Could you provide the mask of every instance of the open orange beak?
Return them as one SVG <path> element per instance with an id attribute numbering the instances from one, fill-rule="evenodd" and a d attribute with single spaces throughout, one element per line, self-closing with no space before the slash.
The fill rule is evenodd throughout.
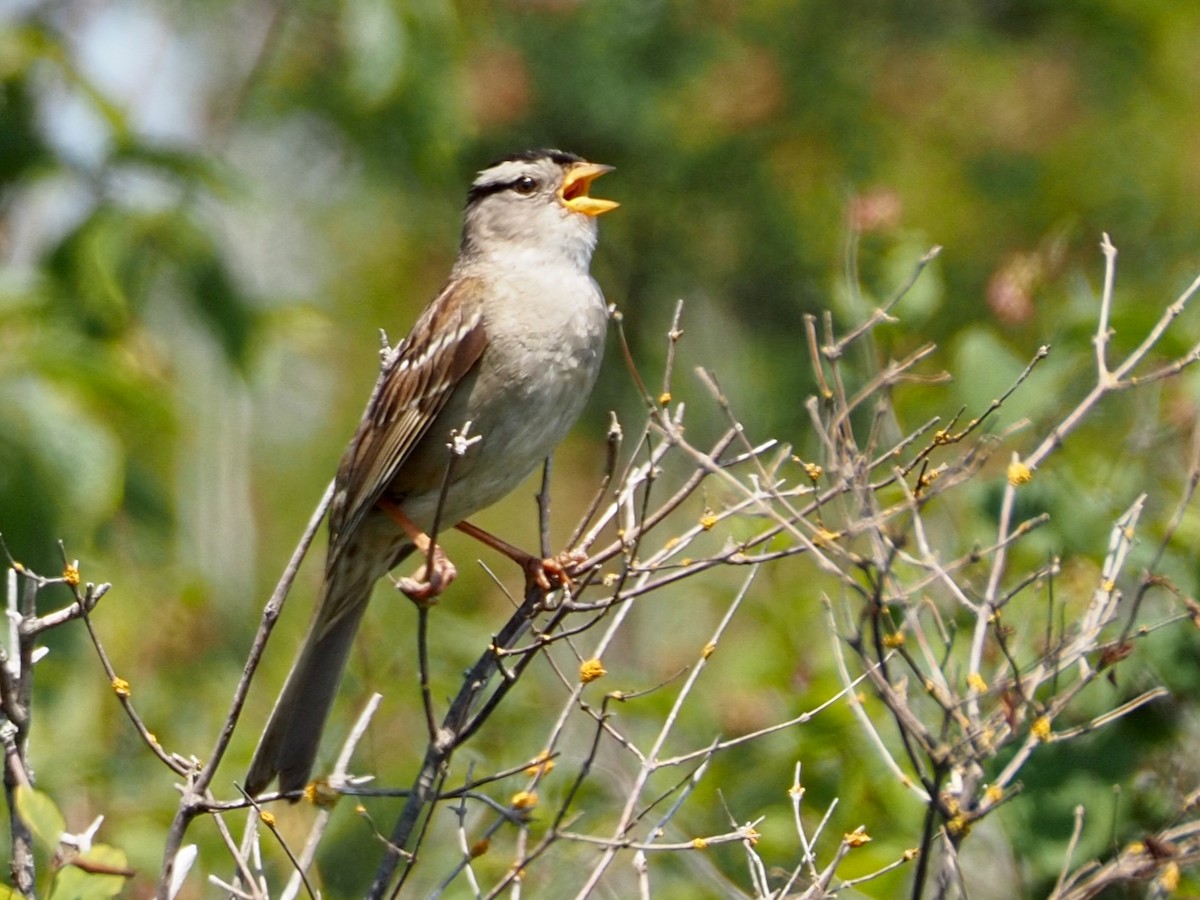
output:
<path id="1" fill-rule="evenodd" d="M 614 170 L 613 166 L 584 162 L 576 163 L 566 174 L 563 184 L 557 192 L 558 199 L 568 210 L 592 217 L 598 216 L 617 208 L 620 204 L 614 201 L 591 197 L 588 192 L 593 181 L 603 175 Z"/>

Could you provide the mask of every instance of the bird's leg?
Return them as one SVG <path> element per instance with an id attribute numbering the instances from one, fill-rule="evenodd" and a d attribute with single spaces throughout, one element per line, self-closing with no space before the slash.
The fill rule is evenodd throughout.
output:
<path id="1" fill-rule="evenodd" d="M 561 586 L 571 586 L 571 581 L 567 568 L 577 560 L 568 552 L 554 558 L 542 558 L 522 550 L 494 535 L 464 520 L 455 526 L 459 530 L 511 559 L 522 567 L 528 579 L 534 582 L 546 592 Z"/>
<path id="2" fill-rule="evenodd" d="M 399 578 L 396 583 L 399 590 L 415 602 L 421 604 L 432 604 L 457 576 L 456 568 L 439 545 L 406 515 L 398 504 L 386 498 L 378 500 L 379 507 L 397 524 L 412 541 L 417 551 L 426 560 L 411 576 Z"/>

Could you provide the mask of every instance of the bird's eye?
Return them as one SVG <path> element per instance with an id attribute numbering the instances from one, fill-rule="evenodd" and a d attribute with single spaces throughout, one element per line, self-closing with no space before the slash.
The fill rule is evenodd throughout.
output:
<path id="1" fill-rule="evenodd" d="M 518 194 L 527 195 L 534 193 L 537 188 L 537 182 L 532 176 L 521 176 L 514 181 L 513 188 Z"/>

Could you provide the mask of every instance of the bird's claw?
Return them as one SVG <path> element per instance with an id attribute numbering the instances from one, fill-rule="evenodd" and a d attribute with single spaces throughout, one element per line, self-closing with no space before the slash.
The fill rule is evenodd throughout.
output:
<path id="1" fill-rule="evenodd" d="M 410 576 L 397 579 L 396 586 L 407 597 L 420 606 L 426 607 L 434 605 L 442 592 L 453 582 L 457 575 L 457 570 L 440 546 L 435 546 L 428 560 Z"/>
<path id="2" fill-rule="evenodd" d="M 573 588 L 572 575 L 576 566 L 587 557 L 582 551 L 565 551 L 556 557 L 548 558 L 530 557 L 525 563 L 526 575 L 527 579 L 538 586 L 542 591 L 549 592 L 563 586 L 569 590 Z"/>

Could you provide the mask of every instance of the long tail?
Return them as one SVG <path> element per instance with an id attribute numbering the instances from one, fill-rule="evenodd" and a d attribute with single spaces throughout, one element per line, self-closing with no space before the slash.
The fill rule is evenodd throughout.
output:
<path id="1" fill-rule="evenodd" d="M 287 792 L 302 789 L 308 783 L 316 758 L 323 730 L 347 664 L 349 653 L 366 607 L 371 585 L 357 597 L 346 603 L 339 616 L 330 624 L 324 611 L 339 608 L 332 591 L 339 589 L 336 578 L 327 582 L 320 606 L 261 738 L 246 778 L 245 788 L 252 797 L 264 790 L 278 774 L 280 791 Z"/>

